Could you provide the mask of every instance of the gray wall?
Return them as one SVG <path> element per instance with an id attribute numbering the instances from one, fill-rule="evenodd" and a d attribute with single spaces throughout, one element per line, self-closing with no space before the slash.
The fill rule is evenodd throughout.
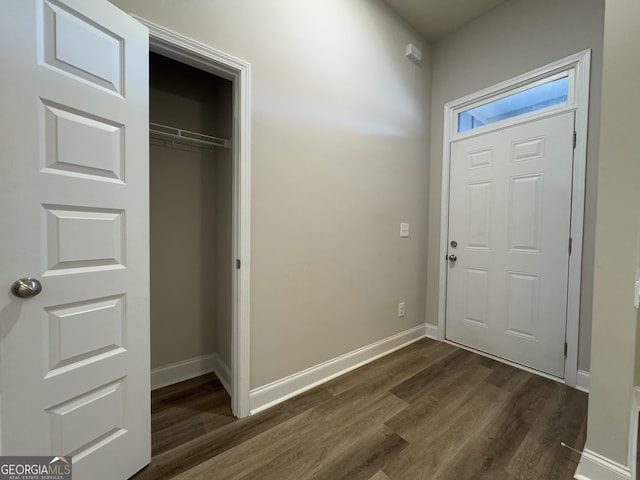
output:
<path id="1" fill-rule="evenodd" d="M 635 346 L 636 358 L 635 367 L 634 384 L 636 387 L 640 387 L 640 327 L 636 331 L 636 341 Z M 640 309 L 638 312 L 638 323 L 640 323 Z M 640 261 L 638 268 L 640 271 Z"/>
<path id="2" fill-rule="evenodd" d="M 252 143 L 251 388 L 256 388 L 424 323 L 425 315 L 429 129 L 430 59 L 429 46 L 385 4 L 378 0 L 237 0 L 193 0 L 182 2 L 178 13 L 175 0 L 112 0 L 120 8 L 252 63 Z M 404 57 L 404 47 L 411 41 L 423 49 L 423 67 L 417 67 Z M 407 240 L 399 238 L 399 222 L 410 222 L 411 236 Z M 406 317 L 397 318 L 397 302 L 406 301 Z"/>
<path id="3" fill-rule="evenodd" d="M 581 312 L 579 358 L 579 369 L 589 370 L 589 357 L 591 338 L 591 308 L 595 227 L 595 214 L 602 64 L 602 44 L 604 16 L 604 0 L 510 0 L 434 44 L 432 52 L 432 87 L 430 185 L 429 208 L 429 258 L 427 288 L 427 323 L 437 324 L 440 261 L 442 256 L 439 250 L 441 194 L 443 119 L 446 103 L 588 48 L 592 48 L 591 88 L 587 170 Z"/>
<path id="4" fill-rule="evenodd" d="M 153 368 L 217 352 L 223 361 L 230 367 L 231 317 L 231 156 L 229 150 L 208 150 L 178 147 L 157 141 L 152 137 L 150 154 L 151 258 L 151 364 Z M 156 55 L 152 55 L 150 74 L 150 118 L 152 122 L 226 138 L 231 138 L 232 118 L 232 86 L 230 82 Z"/>
<path id="5" fill-rule="evenodd" d="M 640 75 L 640 59 L 638 55 L 640 4 L 637 0 L 612 0 L 606 2 L 604 49 L 604 68 L 602 98 L 602 125 L 598 185 L 594 292 L 593 301 L 593 331 L 589 407 L 586 448 L 606 458 L 630 467 L 637 452 L 629 450 L 630 427 L 634 424 L 638 414 L 633 400 L 634 370 L 638 369 L 636 357 L 636 331 L 640 315 L 634 307 L 634 287 L 638 262 L 638 245 L 640 241 L 639 207 L 640 203 L 640 164 L 637 145 L 637 112 L 640 107 L 640 97 L 637 92 Z"/>

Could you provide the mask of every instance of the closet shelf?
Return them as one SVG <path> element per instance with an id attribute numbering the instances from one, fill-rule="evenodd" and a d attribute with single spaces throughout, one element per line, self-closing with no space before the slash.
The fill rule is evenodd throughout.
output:
<path id="1" fill-rule="evenodd" d="M 231 148 L 231 140 L 216 137 L 186 130 L 155 123 L 149 123 L 149 129 L 150 135 L 163 140 L 178 144 L 182 144 L 190 146 L 212 146 L 224 148 Z"/>

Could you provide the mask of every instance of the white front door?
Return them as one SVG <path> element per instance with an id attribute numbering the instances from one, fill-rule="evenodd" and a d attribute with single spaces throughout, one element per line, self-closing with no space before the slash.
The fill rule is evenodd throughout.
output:
<path id="1" fill-rule="evenodd" d="M 17 0 L 5 3 L 0 20 L 0 215 L 2 227 L 0 238 L 0 285 L 5 293 L 0 296 L 0 455 L 73 455 L 73 479 L 126 479 L 146 464 L 150 459 L 149 372 L 148 147 L 148 30 L 105 0 Z M 42 293 L 22 299 L 9 292 L 14 280 L 31 276 L 41 281 Z"/>
<path id="2" fill-rule="evenodd" d="M 573 153 L 574 112 L 569 112 L 457 141 L 451 144 L 449 227 L 448 263 L 446 315 L 446 339 L 522 364 L 558 377 L 564 377 L 564 351 L 566 320 Z"/>

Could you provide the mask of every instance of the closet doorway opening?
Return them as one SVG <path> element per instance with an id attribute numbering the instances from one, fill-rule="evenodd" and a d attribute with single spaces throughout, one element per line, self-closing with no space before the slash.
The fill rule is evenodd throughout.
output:
<path id="1" fill-rule="evenodd" d="M 232 255 L 232 82 L 152 52 L 149 57 L 150 177 L 150 260 L 151 320 L 150 325 L 152 384 L 156 388 L 214 372 L 219 384 L 212 376 L 211 381 L 227 390 L 229 412 L 231 391 Z"/>
<path id="2" fill-rule="evenodd" d="M 143 19 L 136 18 L 149 28 L 150 213 L 151 287 L 151 385 L 155 389 L 205 375 L 194 383 L 210 389 L 214 374 L 227 392 L 232 415 L 241 418 L 250 414 L 249 395 L 250 160 L 250 65 Z"/>

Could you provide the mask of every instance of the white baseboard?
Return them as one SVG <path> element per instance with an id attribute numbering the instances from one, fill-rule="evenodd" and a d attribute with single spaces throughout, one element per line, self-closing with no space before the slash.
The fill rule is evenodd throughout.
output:
<path id="1" fill-rule="evenodd" d="M 217 354 L 208 354 L 156 368 L 151 370 L 151 390 L 153 390 L 173 384 L 215 371 L 215 367 L 219 362 Z"/>
<path id="2" fill-rule="evenodd" d="M 582 370 L 578 370 L 577 373 L 576 385 L 576 389 L 589 393 L 590 381 L 590 372 Z"/>
<path id="3" fill-rule="evenodd" d="M 632 474 L 629 468 L 599 455 L 585 448 L 577 469 L 574 478 L 578 480 L 632 480 Z"/>
<path id="4" fill-rule="evenodd" d="M 230 396 L 232 396 L 231 383 L 231 371 L 229 366 L 223 361 L 219 355 L 214 354 L 213 365 L 213 370 L 219 380 L 223 386 Z"/>
<path id="5" fill-rule="evenodd" d="M 426 330 L 425 336 L 428 338 L 435 339 L 433 340 L 438 340 L 439 338 L 438 333 L 439 335 L 439 329 L 437 325 L 433 325 L 429 323 L 425 324 Z"/>
<path id="6" fill-rule="evenodd" d="M 251 390 L 250 395 L 250 413 L 254 414 L 284 401 L 316 386 L 392 352 L 418 340 L 424 337 L 427 330 L 424 324 L 353 351 L 261 387 Z"/>

